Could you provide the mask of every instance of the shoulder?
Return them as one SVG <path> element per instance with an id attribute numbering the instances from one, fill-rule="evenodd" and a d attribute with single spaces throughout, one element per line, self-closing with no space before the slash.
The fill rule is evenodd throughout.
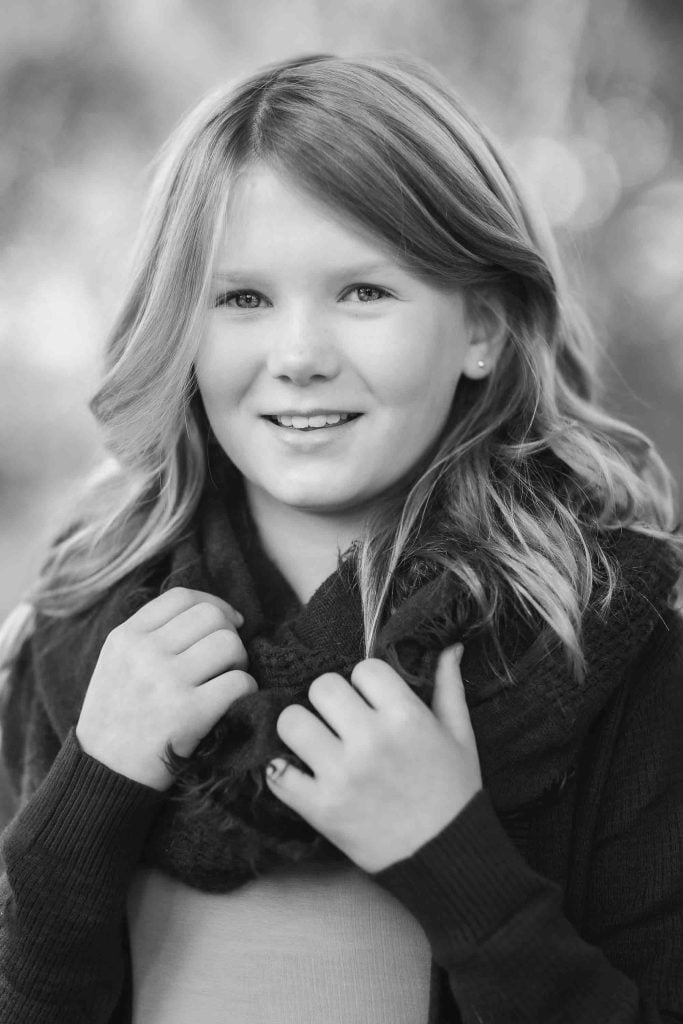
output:
<path id="1" fill-rule="evenodd" d="M 665 537 L 655 536 L 632 529 L 618 529 L 597 534 L 597 541 L 601 551 L 617 570 L 619 584 L 626 590 L 652 590 L 655 594 L 664 593 L 669 594 L 679 580 L 683 566 L 683 542 L 675 536 Z"/>
<path id="2" fill-rule="evenodd" d="M 637 657 L 632 663 L 627 681 L 627 691 L 625 703 L 625 715 L 627 719 L 644 719 L 649 715 L 658 716 L 666 726 L 667 734 L 675 732 L 678 745 L 683 727 L 683 612 L 676 606 L 663 611 Z"/>
<path id="3" fill-rule="evenodd" d="M 160 590 L 166 568 L 166 558 L 158 558 L 140 566 L 109 588 L 107 592 L 86 606 L 59 618 L 24 605 L 17 608 L 3 628 L 5 661 L 0 680 L 3 684 L 0 699 L 0 711 L 6 715 L 9 706 L 18 703 L 23 708 L 33 700 L 43 704 L 49 717 L 60 733 L 65 733 L 75 721 L 87 686 L 107 635 Z"/>
<path id="4" fill-rule="evenodd" d="M 623 686 L 613 695 L 591 733 L 588 761 L 583 764 L 588 773 L 590 800 L 597 808 L 596 834 L 603 840 L 613 842 L 619 836 L 632 835 L 632 844 L 659 843 L 658 851 L 683 829 L 683 749 L 680 738 L 683 733 L 683 618 L 679 610 L 671 609 L 664 612 L 629 667 Z"/>
<path id="5" fill-rule="evenodd" d="M 657 636 L 665 635 L 675 626 L 675 619 L 670 616 L 680 604 L 680 588 L 682 560 L 680 543 L 631 530 L 624 529 L 604 534 L 599 538 L 600 550 L 612 573 L 611 587 L 603 571 L 604 565 L 597 565 L 596 580 L 584 623 L 588 636 L 592 633 L 597 646 L 610 649 L 623 644 L 629 653 L 627 664 L 631 665 L 640 655 L 652 634 L 660 626 L 664 629 Z"/>
<path id="6" fill-rule="evenodd" d="M 660 637 L 672 628 L 672 615 L 677 599 L 677 584 L 680 574 L 680 561 L 675 546 L 665 540 L 628 530 L 620 530 L 603 535 L 597 539 L 594 566 L 594 583 L 590 601 L 583 614 L 581 638 L 587 677 L 591 691 L 599 690 L 607 698 L 628 679 L 654 634 Z"/>
<path id="7" fill-rule="evenodd" d="M 662 784 L 671 785 L 676 778 L 683 782 L 683 749 L 679 740 L 683 732 L 683 614 L 676 598 L 676 586 L 672 589 L 664 579 L 661 591 L 664 598 L 658 602 L 651 592 L 646 595 L 647 617 L 641 606 L 641 593 L 626 603 L 626 610 L 635 605 L 635 614 L 630 617 L 626 614 L 617 633 L 607 628 L 612 640 L 603 644 L 602 654 L 608 654 L 611 663 L 621 663 L 621 685 L 615 688 L 593 727 L 589 747 L 599 759 L 608 758 L 607 789 L 613 788 L 617 792 L 625 778 L 637 777 L 640 781 L 634 789 L 644 795 L 657 775 Z"/>

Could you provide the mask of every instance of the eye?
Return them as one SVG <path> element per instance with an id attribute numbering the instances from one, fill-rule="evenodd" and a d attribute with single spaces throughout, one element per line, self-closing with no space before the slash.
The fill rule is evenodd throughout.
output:
<path id="1" fill-rule="evenodd" d="M 260 293 L 253 291 L 246 290 L 242 291 L 233 291 L 219 294 L 214 301 L 214 307 L 222 307 L 227 306 L 231 308 L 236 308 L 248 310 L 260 308 L 263 302 L 263 297 Z"/>
<path id="2" fill-rule="evenodd" d="M 351 300 L 363 303 L 371 303 L 390 296 L 390 293 L 384 289 L 377 286 L 362 284 L 351 286 L 344 294 L 344 298 L 354 293 L 357 293 L 357 300 Z"/>

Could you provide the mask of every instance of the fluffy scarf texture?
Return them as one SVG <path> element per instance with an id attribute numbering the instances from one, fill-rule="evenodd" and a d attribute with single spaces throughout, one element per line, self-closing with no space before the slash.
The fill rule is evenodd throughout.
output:
<path id="1" fill-rule="evenodd" d="M 174 758 L 175 782 L 148 838 L 145 861 L 202 890 L 229 891 L 285 862 L 342 858 L 340 852 L 272 794 L 263 780 L 267 761 L 279 753 L 307 770 L 278 737 L 275 726 L 281 709 L 296 702 L 317 713 L 306 697 L 309 684 L 323 672 L 336 672 L 348 679 L 355 664 L 364 657 L 361 604 L 351 561 L 344 559 L 303 608 L 283 576 L 263 552 L 243 501 L 240 479 L 228 470 L 208 483 L 191 531 L 168 556 L 132 574 L 98 605 L 66 623 L 40 619 L 34 643 L 34 666 L 48 715 L 61 740 L 76 720 L 87 684 L 107 633 L 162 590 L 179 585 L 218 594 L 242 613 L 246 622 L 240 631 L 259 690 L 236 700 L 189 759 Z M 461 638 L 466 643 L 462 669 L 485 784 L 502 819 L 544 799 L 573 769 L 590 725 L 631 666 L 666 604 L 679 570 L 668 545 L 627 531 L 611 534 L 604 540 L 620 570 L 620 586 L 606 619 L 597 612 L 597 594 L 585 617 L 582 635 L 588 671 L 582 684 L 575 680 L 557 646 L 533 644 L 539 631 L 511 613 L 501 640 L 514 682 L 496 670 L 495 646 L 468 616 L 468 604 L 454 581 L 439 572 L 412 590 L 383 624 L 378 654 L 394 666 L 425 702 L 431 703 L 435 662 L 442 648 Z"/>

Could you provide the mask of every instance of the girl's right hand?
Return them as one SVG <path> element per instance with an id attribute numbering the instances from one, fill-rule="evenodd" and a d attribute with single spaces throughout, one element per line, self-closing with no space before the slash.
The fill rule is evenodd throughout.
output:
<path id="1" fill-rule="evenodd" d="M 160 791 L 169 787 L 173 779 L 162 759 L 168 742 L 180 756 L 188 756 L 235 699 L 258 689 L 255 679 L 247 673 L 247 653 L 236 631 L 244 620 L 229 604 L 208 593 L 175 587 L 149 602 L 108 635 L 91 678 L 75 733 L 83 750 L 116 772 Z"/>

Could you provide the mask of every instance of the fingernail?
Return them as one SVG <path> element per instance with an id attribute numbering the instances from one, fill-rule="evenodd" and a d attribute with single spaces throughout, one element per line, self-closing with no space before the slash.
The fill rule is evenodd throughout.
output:
<path id="1" fill-rule="evenodd" d="M 282 773 L 285 762 L 281 760 L 275 760 L 270 762 L 269 762 L 266 768 L 266 773 L 268 777 L 273 778 Z"/>

